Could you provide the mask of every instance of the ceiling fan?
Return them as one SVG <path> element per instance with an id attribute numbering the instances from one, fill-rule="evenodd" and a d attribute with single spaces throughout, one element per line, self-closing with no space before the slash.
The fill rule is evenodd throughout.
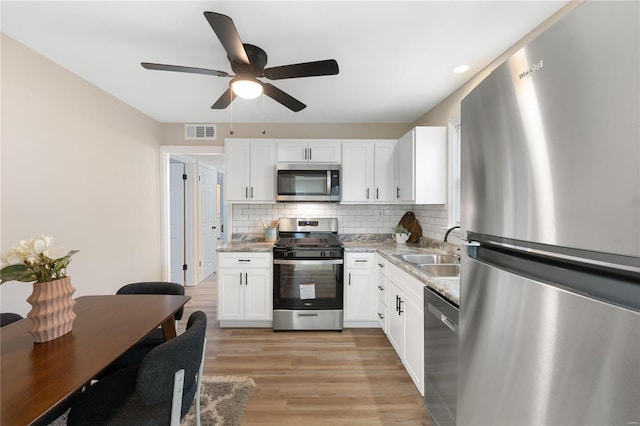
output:
<path id="1" fill-rule="evenodd" d="M 227 53 L 231 68 L 237 75 L 231 75 L 224 71 L 201 68 L 143 62 L 141 64 L 145 69 L 181 72 L 209 75 L 232 78 L 229 87 L 211 107 L 213 109 L 225 109 L 238 96 L 247 99 L 253 99 L 263 93 L 295 112 L 301 111 L 306 105 L 270 83 L 260 81 L 258 78 L 265 78 L 270 80 L 329 75 L 335 75 L 340 72 L 336 60 L 332 59 L 267 68 L 267 55 L 264 50 L 254 45 L 242 43 L 232 19 L 225 15 L 212 12 L 204 12 L 205 17 L 216 34 Z"/>

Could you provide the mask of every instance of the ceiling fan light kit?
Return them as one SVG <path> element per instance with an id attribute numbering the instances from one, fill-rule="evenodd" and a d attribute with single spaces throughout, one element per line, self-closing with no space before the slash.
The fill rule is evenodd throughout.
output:
<path id="1" fill-rule="evenodd" d="M 270 83 L 261 82 L 258 78 L 266 78 L 270 80 L 331 75 L 337 75 L 339 71 L 337 61 L 332 59 L 266 68 L 267 58 L 266 52 L 257 46 L 242 43 L 232 19 L 228 16 L 213 12 L 204 12 L 204 15 L 227 53 L 231 68 L 237 75 L 231 75 L 223 71 L 175 65 L 170 65 L 144 62 L 140 63 L 145 69 L 167 71 L 193 73 L 232 78 L 229 87 L 210 108 L 215 109 L 224 109 L 229 106 L 236 96 L 246 99 L 255 99 L 263 93 L 284 106 L 295 112 L 301 111 L 306 105 Z"/>
<path id="2" fill-rule="evenodd" d="M 261 82 L 256 79 L 248 77 L 239 76 L 232 79 L 230 85 L 235 95 L 241 98 L 249 100 L 254 99 L 261 95 L 263 92 L 263 86 Z"/>

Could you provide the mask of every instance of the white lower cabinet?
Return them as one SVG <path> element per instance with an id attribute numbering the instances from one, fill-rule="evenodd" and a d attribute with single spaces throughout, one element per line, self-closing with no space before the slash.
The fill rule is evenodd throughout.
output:
<path id="1" fill-rule="evenodd" d="M 378 321 L 382 330 L 383 330 L 386 335 L 388 332 L 388 309 L 386 292 L 387 294 L 386 269 L 386 261 L 382 256 L 378 255 L 376 256 L 377 280 L 378 306 Z"/>
<path id="2" fill-rule="evenodd" d="M 377 326 L 377 298 L 376 285 L 377 281 L 376 277 L 377 273 L 375 262 L 376 258 L 376 253 L 353 253 L 345 252 L 344 285 L 344 317 L 345 327 L 368 327 Z"/>
<path id="3" fill-rule="evenodd" d="M 272 319 L 272 266 L 271 253 L 264 253 L 224 252 L 219 254 L 218 289 L 218 317 L 221 327 L 234 326 L 270 327 Z"/>
<path id="4" fill-rule="evenodd" d="M 386 267 L 387 322 L 387 336 L 420 393 L 424 396 L 424 324 L 423 291 L 424 285 L 410 275 L 391 264 L 387 263 Z"/>

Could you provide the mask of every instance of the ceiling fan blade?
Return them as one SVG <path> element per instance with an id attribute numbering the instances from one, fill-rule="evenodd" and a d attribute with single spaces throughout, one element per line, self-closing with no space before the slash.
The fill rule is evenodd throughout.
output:
<path id="1" fill-rule="evenodd" d="M 268 68 L 264 70 L 264 74 L 268 79 L 275 80 L 291 78 L 305 77 L 331 75 L 335 75 L 339 73 L 338 63 L 334 59 L 324 60 L 290 65 Z"/>
<path id="2" fill-rule="evenodd" d="M 160 64 L 154 63 L 142 62 L 141 65 L 144 69 L 154 70 L 171 71 L 180 72 L 210 75 L 222 77 L 230 77 L 230 75 L 223 71 L 200 68 L 172 65 Z"/>
<path id="3" fill-rule="evenodd" d="M 227 108 L 236 97 L 236 96 L 229 87 L 211 107 L 211 109 L 223 109 Z"/>
<path id="4" fill-rule="evenodd" d="M 204 12 L 205 17 L 216 34 L 227 53 L 230 60 L 233 62 L 249 64 L 250 62 L 236 28 L 232 19 L 228 16 L 213 12 Z"/>
<path id="5" fill-rule="evenodd" d="M 265 94 L 286 107 L 295 112 L 298 112 L 307 107 L 306 105 L 294 98 L 288 94 L 269 83 L 263 83 L 264 91 Z"/>

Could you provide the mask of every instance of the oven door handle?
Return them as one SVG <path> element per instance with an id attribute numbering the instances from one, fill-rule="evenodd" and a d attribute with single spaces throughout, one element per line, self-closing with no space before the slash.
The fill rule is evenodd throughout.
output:
<path id="1" fill-rule="evenodd" d="M 291 265 L 319 265 L 340 264 L 344 264 L 344 259 L 340 259 L 310 260 L 292 260 L 274 259 L 273 262 L 274 264 Z"/>

